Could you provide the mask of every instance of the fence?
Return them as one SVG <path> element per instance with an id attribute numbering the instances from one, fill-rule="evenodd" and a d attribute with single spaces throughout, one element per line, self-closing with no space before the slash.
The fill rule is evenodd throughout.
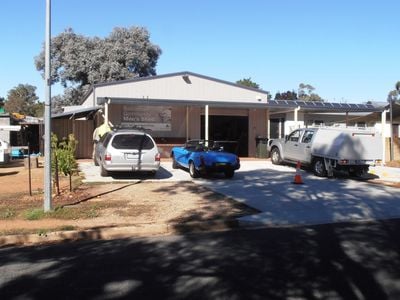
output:
<path id="1" fill-rule="evenodd" d="M 52 132 L 57 135 L 59 140 L 69 137 L 67 136 L 72 133 L 75 137 L 78 142 L 76 150 L 76 158 L 80 159 L 85 158 L 91 158 L 93 149 L 93 139 L 94 123 L 86 120 L 55 119 L 52 119 Z"/>

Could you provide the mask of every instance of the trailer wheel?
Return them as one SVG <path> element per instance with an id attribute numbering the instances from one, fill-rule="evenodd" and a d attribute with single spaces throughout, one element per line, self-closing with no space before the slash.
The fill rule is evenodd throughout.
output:
<path id="1" fill-rule="evenodd" d="M 315 175 L 319 177 L 326 177 L 327 175 L 327 173 L 324 161 L 322 158 L 315 158 L 312 165 L 313 166 L 313 170 L 314 174 Z"/>
<path id="2" fill-rule="evenodd" d="M 273 164 L 278 165 L 282 163 L 282 161 L 279 149 L 276 147 L 274 147 L 271 151 L 271 160 Z"/>

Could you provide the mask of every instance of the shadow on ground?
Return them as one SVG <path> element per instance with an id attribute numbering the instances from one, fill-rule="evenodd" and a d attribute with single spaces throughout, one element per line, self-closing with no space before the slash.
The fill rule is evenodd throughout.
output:
<path id="1" fill-rule="evenodd" d="M 172 177 L 173 176 L 169 171 L 162 167 L 160 167 L 156 173 L 148 172 L 130 172 L 132 171 L 126 172 L 109 172 L 110 176 L 114 179 L 125 180 L 136 180 L 157 179 L 167 179 Z"/>
<path id="2" fill-rule="evenodd" d="M 400 220 L 382 222 L 312 226 L 308 227 L 241 230 L 213 233 L 149 239 L 132 239 L 70 243 L 37 247 L 5 248 L 0 250 L 0 298 L 5 299 L 18 298 L 35 299 L 225 299 L 400 299 L 400 288 L 398 284 L 400 277 L 399 240 Z"/>

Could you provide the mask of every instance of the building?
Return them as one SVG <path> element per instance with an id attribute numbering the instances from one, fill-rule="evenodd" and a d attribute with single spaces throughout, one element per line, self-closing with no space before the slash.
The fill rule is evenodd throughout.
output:
<path id="1" fill-rule="evenodd" d="M 92 131 L 104 121 L 115 127 L 127 127 L 138 128 L 149 131 L 158 144 L 163 156 L 167 157 L 172 146 L 183 143 L 189 139 L 207 139 L 231 141 L 238 141 L 237 153 L 241 156 L 256 157 L 259 140 L 282 137 L 296 128 L 313 124 L 340 122 L 350 125 L 354 123 L 365 126 L 375 126 L 377 117 L 381 123 L 386 124 L 386 108 L 380 105 L 366 104 L 351 104 L 316 102 L 268 100 L 268 92 L 190 72 L 180 72 L 165 75 L 137 78 L 121 81 L 94 85 L 78 107 L 70 107 L 62 113 L 53 117 L 51 129 L 61 137 L 73 132 L 79 142 L 77 158 L 90 158 L 92 153 Z"/>

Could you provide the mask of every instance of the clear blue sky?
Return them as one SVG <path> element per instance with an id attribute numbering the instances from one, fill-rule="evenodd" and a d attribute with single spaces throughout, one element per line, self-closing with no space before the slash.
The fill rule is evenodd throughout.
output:
<path id="1" fill-rule="evenodd" d="M 329 101 L 359 103 L 370 100 L 385 101 L 388 93 L 400 79 L 400 1 L 396 0 L 351 0 L 322 1 L 318 0 L 251 0 L 247 1 L 223 0 L 151 0 L 52 0 L 52 36 L 56 35 L 71 26 L 77 34 L 105 37 L 116 27 L 144 26 L 149 30 L 152 42 L 160 46 L 163 52 L 158 61 L 157 74 L 190 71 L 232 82 L 249 77 L 274 96 L 277 91 L 296 90 L 300 82 L 313 85 L 320 96 Z M 0 0 L 0 96 L 6 97 L 9 90 L 21 83 L 26 83 L 36 86 L 39 98 L 44 101 L 44 83 L 34 64 L 34 57 L 40 53 L 45 36 L 45 0 Z M 60 90 L 55 88 L 53 94 Z"/>

